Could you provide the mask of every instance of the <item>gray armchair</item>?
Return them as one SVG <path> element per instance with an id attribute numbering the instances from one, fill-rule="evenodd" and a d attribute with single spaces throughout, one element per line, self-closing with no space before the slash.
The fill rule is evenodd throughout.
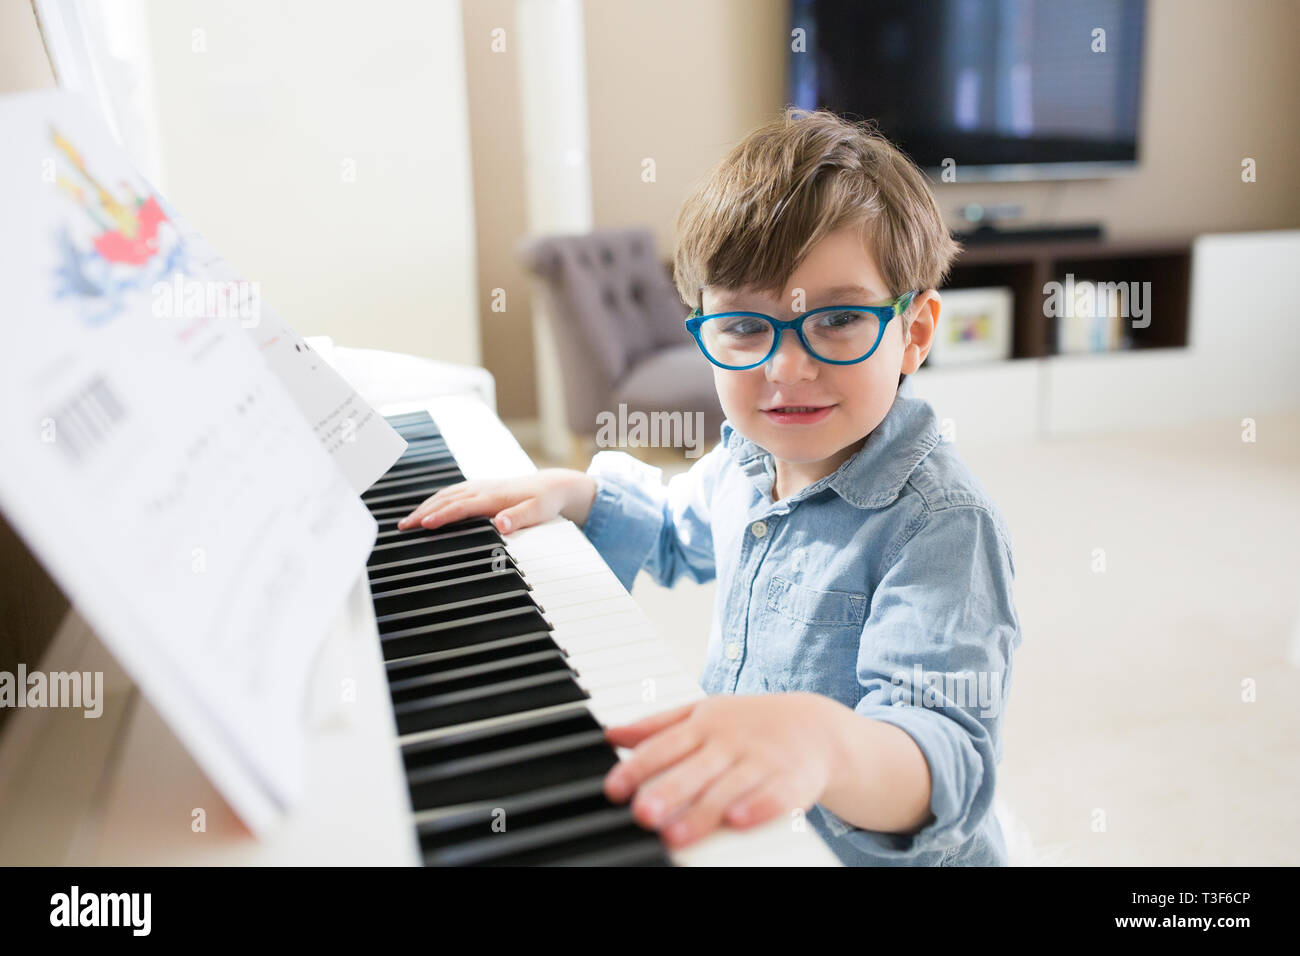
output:
<path id="1" fill-rule="evenodd" d="M 586 439 L 597 434 L 597 415 L 604 410 L 617 416 L 620 403 L 627 405 L 627 411 L 704 413 L 704 447 L 716 443 L 723 416 L 715 391 L 711 369 L 683 325 L 687 312 L 655 250 L 653 238 L 647 229 L 625 229 L 575 235 L 551 235 L 526 240 L 519 246 L 519 257 L 527 269 L 540 280 L 563 385 L 565 423 L 572 434 Z"/>

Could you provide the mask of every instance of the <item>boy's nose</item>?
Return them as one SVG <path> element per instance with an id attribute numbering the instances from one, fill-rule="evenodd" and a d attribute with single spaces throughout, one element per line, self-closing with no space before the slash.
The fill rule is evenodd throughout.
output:
<path id="1" fill-rule="evenodd" d="M 787 330 L 783 335 L 778 349 L 766 366 L 767 380 L 778 383 L 785 383 L 809 380 L 817 376 L 819 362 L 805 350 L 797 335 L 791 330 Z"/>

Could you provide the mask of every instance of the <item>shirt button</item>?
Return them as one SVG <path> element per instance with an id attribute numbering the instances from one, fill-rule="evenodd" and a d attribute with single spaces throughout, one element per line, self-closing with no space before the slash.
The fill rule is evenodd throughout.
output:
<path id="1" fill-rule="evenodd" d="M 767 525 L 765 521 L 760 520 L 755 522 L 751 525 L 751 531 L 756 538 L 761 538 L 767 533 Z"/>
<path id="2" fill-rule="evenodd" d="M 725 645 L 725 656 L 730 660 L 735 660 L 739 657 L 740 651 L 738 644 L 732 642 Z"/>

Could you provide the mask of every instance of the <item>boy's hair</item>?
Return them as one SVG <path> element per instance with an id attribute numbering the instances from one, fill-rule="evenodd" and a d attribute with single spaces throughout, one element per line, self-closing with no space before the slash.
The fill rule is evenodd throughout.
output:
<path id="1" fill-rule="evenodd" d="M 682 301 L 693 307 L 699 304 L 700 287 L 711 286 L 779 295 L 812 247 L 829 233 L 850 224 L 863 227 L 890 295 L 940 287 L 962 246 L 951 237 L 923 173 L 869 121 L 852 122 L 826 109 L 811 111 L 788 107 L 781 117 L 752 131 L 700 182 L 681 208 L 677 219 L 673 277 Z"/>

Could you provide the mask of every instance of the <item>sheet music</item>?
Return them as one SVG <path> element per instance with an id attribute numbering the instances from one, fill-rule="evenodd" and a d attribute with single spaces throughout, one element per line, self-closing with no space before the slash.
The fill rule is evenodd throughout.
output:
<path id="1" fill-rule="evenodd" d="M 181 215 L 159 197 L 160 204 L 180 235 L 186 249 L 185 268 L 168 276 L 169 296 L 173 303 L 198 289 L 216 288 L 227 282 L 236 296 L 233 302 L 216 293 L 213 297 L 220 308 L 223 304 L 250 335 L 269 366 L 280 377 L 328 453 L 334 457 L 359 495 L 389 469 L 406 447 L 406 442 L 260 295 L 260 286 L 255 287 L 218 253 Z"/>
<path id="2" fill-rule="evenodd" d="M 159 308 L 159 285 L 194 255 L 150 189 L 135 173 L 91 107 L 73 94 L 55 91 L 0 98 L 0 204 L 0 508 L 252 831 L 265 832 L 302 795 L 303 697 L 314 651 L 362 568 L 377 530 L 340 464 L 324 450 L 291 394 L 238 321 Z"/>

